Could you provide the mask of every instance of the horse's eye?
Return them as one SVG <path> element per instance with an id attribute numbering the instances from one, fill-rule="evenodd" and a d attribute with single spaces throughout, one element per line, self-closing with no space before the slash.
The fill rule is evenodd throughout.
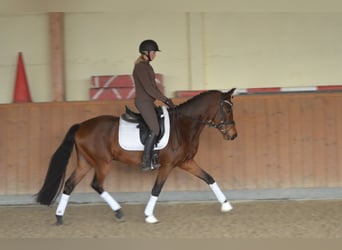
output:
<path id="1" fill-rule="evenodd" d="M 224 105 L 224 110 L 226 113 L 230 113 L 232 110 L 232 106 L 228 105 Z"/>

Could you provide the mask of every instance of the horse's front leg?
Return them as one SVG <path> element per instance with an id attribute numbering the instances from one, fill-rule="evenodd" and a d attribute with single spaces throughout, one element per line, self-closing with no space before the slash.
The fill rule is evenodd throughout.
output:
<path id="1" fill-rule="evenodd" d="M 206 182 L 214 193 L 216 197 L 221 204 L 221 210 L 222 212 L 226 212 L 231 211 L 233 207 L 227 199 L 225 195 L 221 190 L 211 175 L 210 175 L 201 168 L 198 165 L 194 160 L 191 160 L 184 163 L 180 166 L 180 168 L 190 173 Z"/>
<path id="2" fill-rule="evenodd" d="M 168 166 L 163 167 L 159 168 L 157 177 L 156 178 L 151 194 L 150 198 L 146 206 L 144 213 L 146 217 L 145 216 L 145 221 L 150 224 L 157 223 L 158 219 L 154 216 L 154 210 L 163 186 L 168 177 L 168 176 L 172 169 L 172 167 Z"/>

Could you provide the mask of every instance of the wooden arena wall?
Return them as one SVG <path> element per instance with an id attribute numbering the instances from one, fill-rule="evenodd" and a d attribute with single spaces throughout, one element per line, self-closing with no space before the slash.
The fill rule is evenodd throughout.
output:
<path id="1" fill-rule="evenodd" d="M 200 148 L 196 158 L 199 164 L 212 175 L 224 190 L 307 188 L 342 187 L 342 111 L 342 92 L 333 93 L 312 93 L 261 95 L 240 95 L 234 97 L 234 114 L 239 136 L 235 141 L 225 141 L 215 128 L 205 128 L 201 136 Z M 132 100 L 115 101 L 71 102 L 49 103 L 12 104 L 0 105 L 0 195 L 35 194 L 39 189 L 45 176 L 50 157 L 60 143 L 69 127 L 73 124 L 97 115 L 108 114 L 120 115 L 126 105 L 134 108 Z M 110 192 L 131 192 L 150 191 L 156 172 L 142 172 L 137 168 L 132 168 L 123 164 L 119 164 L 112 169 L 106 183 L 106 189 Z M 209 191 L 206 184 L 184 172 L 176 169 L 165 184 L 164 191 Z M 89 173 L 76 189 L 77 193 L 93 192 L 89 186 L 93 173 Z M 75 158 L 73 154 L 68 169 L 69 174 L 75 164 Z M 186 98 L 178 98 L 174 101 L 181 104 Z"/>

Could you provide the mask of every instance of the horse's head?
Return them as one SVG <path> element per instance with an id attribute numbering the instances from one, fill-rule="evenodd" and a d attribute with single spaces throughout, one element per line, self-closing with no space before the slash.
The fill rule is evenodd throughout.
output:
<path id="1" fill-rule="evenodd" d="M 232 95 L 235 90 L 235 88 L 234 88 L 229 91 L 224 93 L 222 93 L 220 103 L 215 115 L 211 121 L 210 122 L 210 126 L 213 126 L 218 129 L 226 140 L 234 140 L 237 136 L 237 132 L 234 119 L 233 116 L 233 110 Z"/>
<path id="2" fill-rule="evenodd" d="M 178 106 L 176 115 L 177 114 L 181 115 L 185 119 L 186 123 L 186 129 L 192 129 L 198 127 L 202 129 L 204 125 L 211 127 L 217 128 L 221 133 L 226 140 L 234 140 L 237 136 L 237 132 L 234 121 L 233 116 L 233 110 L 232 95 L 235 90 L 235 88 L 227 92 L 223 92 L 216 90 L 212 90 L 206 91 L 200 94 L 195 96 L 187 101 Z M 189 123 L 198 124 L 202 126 L 195 126 Z"/>

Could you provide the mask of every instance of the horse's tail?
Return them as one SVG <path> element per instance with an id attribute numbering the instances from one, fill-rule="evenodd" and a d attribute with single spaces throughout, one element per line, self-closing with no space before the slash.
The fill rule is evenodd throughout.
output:
<path id="1" fill-rule="evenodd" d="M 55 200 L 60 193 L 64 183 L 65 175 L 69 159 L 73 150 L 74 144 L 74 138 L 75 134 L 79 127 L 79 124 L 74 124 L 69 130 L 65 136 L 64 140 L 53 155 L 50 161 L 48 170 L 45 179 L 43 186 L 40 190 L 36 195 L 36 201 L 41 204 L 47 205 L 51 205 Z"/>

